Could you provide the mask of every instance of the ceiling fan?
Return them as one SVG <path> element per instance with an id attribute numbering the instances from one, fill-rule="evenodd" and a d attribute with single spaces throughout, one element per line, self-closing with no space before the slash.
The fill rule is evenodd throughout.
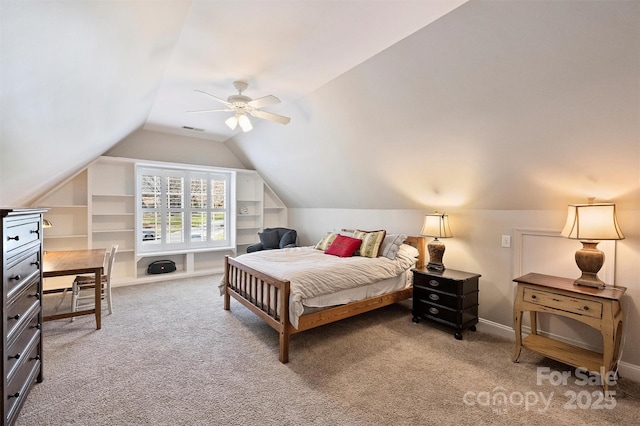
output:
<path id="1" fill-rule="evenodd" d="M 239 94 L 230 96 L 225 100 L 203 91 L 195 89 L 194 90 L 209 96 L 228 107 L 223 109 L 214 109 L 191 111 L 187 112 L 194 113 L 223 112 L 236 112 L 233 116 L 224 121 L 233 130 L 239 125 L 244 132 L 250 131 L 253 127 L 247 115 L 276 122 L 283 124 L 288 124 L 291 118 L 261 110 L 260 108 L 280 103 L 279 99 L 272 95 L 265 96 L 254 100 L 242 94 L 248 88 L 248 83 L 241 81 L 235 81 L 233 84 Z"/>

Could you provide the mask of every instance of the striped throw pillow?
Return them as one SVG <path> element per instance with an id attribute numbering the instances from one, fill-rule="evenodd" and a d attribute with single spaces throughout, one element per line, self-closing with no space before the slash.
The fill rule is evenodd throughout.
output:
<path id="1" fill-rule="evenodd" d="M 315 246 L 315 249 L 321 250 L 325 251 L 333 242 L 336 238 L 338 234 L 333 232 L 327 232 L 322 238 Z"/>
<path id="2" fill-rule="evenodd" d="M 354 237 L 362 240 L 360 247 L 356 252 L 355 255 L 361 255 L 359 256 L 374 258 L 379 256 L 381 246 L 384 240 L 386 234 L 386 230 L 372 231 L 366 231 L 356 230 L 353 235 Z"/>

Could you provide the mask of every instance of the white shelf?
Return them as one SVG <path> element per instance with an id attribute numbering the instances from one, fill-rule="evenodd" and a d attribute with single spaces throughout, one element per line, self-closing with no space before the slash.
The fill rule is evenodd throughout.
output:
<path id="1" fill-rule="evenodd" d="M 137 160 L 112 157 L 101 157 L 35 202 L 34 206 L 49 207 L 49 211 L 43 216 L 54 225 L 44 231 L 44 250 L 68 250 L 94 248 L 109 248 L 113 244 L 119 244 L 113 280 L 120 285 L 163 280 L 224 272 L 224 255 L 234 255 L 242 252 L 249 245 L 259 243 L 258 233 L 266 227 L 287 226 L 287 208 L 266 184 L 257 172 L 250 170 L 235 170 L 235 236 L 236 244 L 232 247 L 207 248 L 161 252 L 137 253 L 135 247 L 138 236 L 136 232 L 136 185 L 135 166 Z M 147 275 L 146 268 L 149 263 L 160 259 L 170 259 L 176 262 L 178 271 L 169 274 Z M 247 214 L 239 214 L 241 208 L 246 208 Z"/>
<path id="2" fill-rule="evenodd" d="M 58 239 L 63 239 L 82 238 L 86 238 L 89 236 L 86 234 L 73 234 L 71 235 L 63 235 L 45 236 L 44 238 L 49 240 Z"/>

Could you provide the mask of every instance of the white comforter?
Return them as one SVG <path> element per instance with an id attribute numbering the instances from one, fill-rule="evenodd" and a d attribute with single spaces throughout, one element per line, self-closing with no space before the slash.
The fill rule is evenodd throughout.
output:
<path id="1" fill-rule="evenodd" d="M 398 276 L 415 264 L 417 252 L 413 247 L 403 245 L 394 261 L 385 257 L 371 258 L 357 256 L 344 258 L 326 254 L 322 251 L 309 247 L 301 247 L 273 250 L 260 251 L 238 256 L 236 260 L 247 266 L 266 273 L 278 279 L 290 281 L 290 292 L 289 315 L 291 324 L 297 328 L 298 320 L 304 309 L 303 304 L 304 299 L 364 285 Z"/>

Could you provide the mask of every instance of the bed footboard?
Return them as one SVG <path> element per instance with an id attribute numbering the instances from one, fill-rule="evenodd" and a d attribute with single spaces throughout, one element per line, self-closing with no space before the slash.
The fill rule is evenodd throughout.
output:
<path id="1" fill-rule="evenodd" d="M 288 363 L 289 341 L 292 326 L 289 321 L 289 306 L 290 282 L 277 279 L 271 276 L 243 265 L 229 256 L 225 256 L 224 299 L 224 310 L 230 310 L 230 297 L 234 298 L 265 321 L 270 326 L 279 332 L 280 344 L 279 362 Z"/>

